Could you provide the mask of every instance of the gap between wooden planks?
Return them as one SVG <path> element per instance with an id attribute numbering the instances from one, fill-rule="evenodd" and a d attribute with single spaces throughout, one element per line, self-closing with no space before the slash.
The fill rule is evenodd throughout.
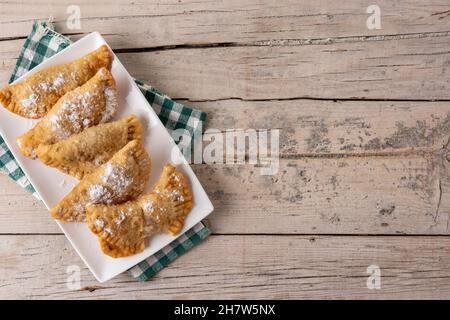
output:
<path id="1" fill-rule="evenodd" d="M 0 236 L 1 274 L 0 298 L 53 299 L 123 298 L 134 299 L 183 299 L 204 298 L 208 299 L 249 298 L 296 298 L 300 299 L 325 298 L 335 299 L 366 298 L 411 298 L 416 299 L 437 298 L 442 299 L 450 297 L 450 269 L 450 255 L 441 253 L 450 251 L 450 241 L 448 237 L 410 236 L 373 237 L 367 236 L 288 236 L 211 236 L 201 245 L 195 248 L 159 273 L 151 280 L 145 283 L 138 283 L 125 274 L 103 284 L 98 285 L 63 235 Z M 371 265 L 378 265 L 381 271 L 381 290 L 367 290 L 367 268 Z M 78 265 L 81 270 L 81 290 L 69 290 L 66 285 L 68 280 L 67 266 Z"/>

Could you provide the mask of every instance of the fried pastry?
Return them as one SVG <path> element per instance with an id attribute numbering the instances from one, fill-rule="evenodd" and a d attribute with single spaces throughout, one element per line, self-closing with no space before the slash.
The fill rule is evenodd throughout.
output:
<path id="1" fill-rule="evenodd" d="M 100 205 L 92 205 L 87 207 L 86 212 L 88 226 L 91 231 L 98 236 L 100 247 L 103 252 L 108 255 L 115 258 L 123 257 L 133 255 L 144 250 L 145 246 L 144 220 L 141 207 L 135 202 L 131 201 L 124 204 L 114 206 Z"/>
<path id="2" fill-rule="evenodd" d="M 96 169 L 90 174 L 86 176 L 55 206 L 50 211 L 51 215 L 56 219 L 67 221 L 73 221 L 80 222 L 85 221 L 86 216 L 85 212 L 86 206 L 93 204 L 116 204 L 128 201 L 140 195 L 143 191 L 150 175 L 151 165 L 150 157 L 144 148 L 140 140 L 133 140 L 120 150 L 107 162 Z"/>
<path id="3" fill-rule="evenodd" d="M 192 197 L 188 182 L 185 176 L 172 165 L 168 163 L 164 168 L 162 173 L 149 195 L 144 195 L 137 200 L 143 209 L 144 217 L 146 221 L 147 233 L 149 233 L 152 225 L 157 232 L 165 232 L 174 235 L 178 234 L 181 230 L 184 224 L 185 219 L 192 207 Z"/>
<path id="4" fill-rule="evenodd" d="M 26 157 L 36 158 L 36 149 L 39 144 L 53 144 L 65 139 L 74 134 L 80 133 L 84 129 L 110 120 L 115 114 L 118 106 L 116 84 L 111 74 L 105 67 L 96 72 L 98 73 L 83 85 L 67 93 L 61 98 L 58 101 L 44 118 L 40 121 L 29 131 L 17 139 L 21 151 Z"/>
<path id="5" fill-rule="evenodd" d="M 151 192 L 131 201 L 116 205 L 109 205 L 101 204 L 88 206 L 86 210 L 87 222 L 91 231 L 98 236 L 100 246 L 102 251 L 109 256 L 116 258 L 132 255 L 143 251 L 145 247 L 145 238 L 161 232 L 169 233 L 174 235 L 180 232 L 184 224 L 184 220 L 192 207 L 192 197 L 186 177 L 171 165 L 167 165 Z"/>
<path id="6" fill-rule="evenodd" d="M 92 172 L 99 166 L 107 161 L 119 150 L 127 144 L 130 140 L 140 139 L 141 135 L 141 125 L 137 116 L 132 115 L 114 122 L 102 124 L 89 128 L 83 131 L 57 143 L 48 145 L 40 144 L 37 149 L 37 155 L 42 162 L 48 166 L 56 168 L 65 173 L 74 176 L 79 179 Z"/>
<path id="7" fill-rule="evenodd" d="M 105 44 L 96 50 L 72 62 L 48 68 L 37 72 L 28 77 L 24 80 L 0 89 L 0 101 L 5 108 L 25 118 L 35 119 L 43 117 L 64 94 L 80 86 L 94 76 L 99 69 L 104 68 L 110 69 L 113 56 Z"/>

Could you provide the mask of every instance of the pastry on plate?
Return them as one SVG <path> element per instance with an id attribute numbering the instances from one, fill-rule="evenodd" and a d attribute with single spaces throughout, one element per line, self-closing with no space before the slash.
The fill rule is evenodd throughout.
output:
<path id="1" fill-rule="evenodd" d="M 79 179 L 92 172 L 99 166 L 107 161 L 118 151 L 130 141 L 141 138 L 141 123 L 136 115 L 132 115 L 114 122 L 100 124 L 89 128 L 78 134 L 73 135 L 66 139 L 54 144 L 40 144 L 37 149 L 37 155 L 42 162 L 48 166 L 56 168 L 65 173 L 74 176 Z"/>
<path id="2" fill-rule="evenodd" d="M 102 251 L 109 256 L 116 258 L 132 255 L 143 251 L 145 247 L 145 239 L 157 233 L 164 232 L 174 235 L 180 232 L 184 224 L 185 219 L 192 207 L 192 195 L 187 180 L 184 175 L 171 165 L 166 165 L 162 174 L 152 190 L 148 193 L 128 202 L 116 205 L 100 204 L 88 206 L 86 210 L 87 222 L 91 231 L 98 236 L 100 246 Z"/>
<path id="3" fill-rule="evenodd" d="M 178 234 L 183 227 L 185 219 L 192 207 L 192 197 L 188 182 L 186 177 L 172 165 L 168 164 L 163 168 L 163 172 L 154 186 L 150 194 L 144 195 L 137 200 L 142 208 L 146 222 L 147 233 L 151 232 L 165 232 L 174 235 Z"/>
<path id="4" fill-rule="evenodd" d="M 88 206 L 86 210 L 87 221 L 90 229 L 93 233 L 97 235 L 101 250 L 106 254 L 115 258 L 130 256 L 143 251 L 145 247 L 145 240 L 146 236 L 144 232 L 145 226 L 141 207 L 132 200 L 122 205 L 111 206 L 99 205 Z"/>
<path id="5" fill-rule="evenodd" d="M 36 158 L 36 149 L 39 144 L 53 144 L 65 139 L 74 134 L 80 133 L 86 128 L 108 121 L 115 115 L 118 105 L 116 84 L 110 72 L 106 68 L 102 68 L 91 79 L 81 86 L 67 93 L 62 97 L 58 101 L 44 118 L 40 121 L 29 131 L 17 139 L 18 144 L 21 151 L 26 157 Z"/>
<path id="6" fill-rule="evenodd" d="M 85 221 L 86 216 L 85 212 L 86 206 L 93 204 L 115 204 L 125 202 L 139 196 L 143 191 L 150 175 L 151 167 L 150 157 L 144 148 L 140 140 L 132 140 L 115 154 L 109 161 L 94 170 L 91 174 L 87 175 L 56 205 L 50 211 L 51 215 L 58 220 L 80 222 Z"/>
<path id="7" fill-rule="evenodd" d="M 113 57 L 106 45 L 102 45 L 100 48 L 72 62 L 48 68 L 37 72 L 31 75 L 24 80 L 0 89 L 0 101 L 3 106 L 9 110 L 25 118 L 36 119 L 45 116 L 57 101 L 66 93 L 80 86 L 94 76 L 99 69 L 104 68 L 110 69 Z"/>

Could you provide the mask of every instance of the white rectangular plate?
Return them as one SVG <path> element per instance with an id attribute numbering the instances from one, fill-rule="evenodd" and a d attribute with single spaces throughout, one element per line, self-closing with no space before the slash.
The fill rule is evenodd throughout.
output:
<path id="1" fill-rule="evenodd" d="M 213 206 L 203 188 L 189 165 L 184 158 L 171 137 L 119 59 L 115 56 L 112 65 L 112 73 L 116 81 L 119 94 L 119 111 L 114 120 L 119 119 L 129 114 L 134 113 L 139 117 L 143 125 L 143 142 L 152 159 L 152 171 L 148 185 L 148 188 L 156 181 L 162 171 L 163 166 L 170 162 L 177 166 L 190 180 L 193 196 L 194 205 L 186 220 L 185 225 L 180 235 L 185 232 L 203 219 L 213 211 Z M 38 160 L 32 160 L 23 156 L 18 149 L 16 138 L 28 131 L 37 121 L 28 120 L 12 113 L 0 105 L 0 132 L 14 156 L 45 204 L 47 208 L 51 208 L 69 192 L 77 184 L 77 180 L 45 165 Z M 102 253 L 99 247 L 96 237 L 88 229 L 85 223 L 68 223 L 56 221 L 82 259 L 89 268 L 98 281 L 103 282 L 108 280 L 130 268 L 153 254 L 177 238 L 166 234 L 160 234 L 153 237 L 144 251 L 131 257 L 114 259 Z M 96 49 L 106 43 L 100 34 L 96 32 L 86 36 L 50 58 L 17 80 L 22 80 L 34 72 L 49 67 L 72 61 Z"/>

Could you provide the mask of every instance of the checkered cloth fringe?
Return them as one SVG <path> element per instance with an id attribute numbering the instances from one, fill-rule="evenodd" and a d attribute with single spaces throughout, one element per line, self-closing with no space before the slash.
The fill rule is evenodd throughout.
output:
<path id="1" fill-rule="evenodd" d="M 51 22 L 35 21 L 31 32 L 25 41 L 10 79 L 9 84 L 36 66 L 46 59 L 70 45 L 72 40 L 54 31 Z M 179 129 L 193 137 L 200 135 L 206 117 L 206 113 L 187 107 L 174 101 L 154 88 L 136 79 L 137 84 L 146 98 L 169 132 Z M 132 268 L 128 272 L 134 278 L 140 281 L 147 280 L 178 257 L 203 240 L 211 233 L 205 222 L 200 222 L 164 248 Z M 0 170 L 6 174 L 20 185 L 39 199 L 38 195 L 18 164 L 0 135 Z M 183 140 L 188 142 L 192 139 Z"/>

